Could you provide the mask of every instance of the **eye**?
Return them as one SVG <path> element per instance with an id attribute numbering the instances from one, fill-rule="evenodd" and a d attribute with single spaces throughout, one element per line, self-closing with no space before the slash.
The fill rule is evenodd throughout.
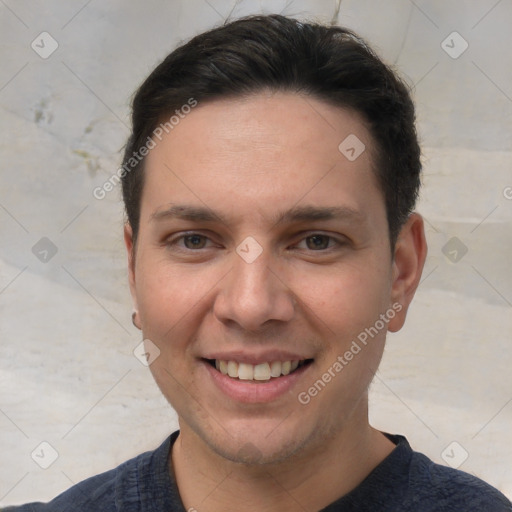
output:
<path id="1" fill-rule="evenodd" d="M 211 242 L 209 238 L 204 235 L 197 233 L 187 233 L 168 240 L 167 243 L 168 246 L 176 247 L 177 249 L 196 250 L 202 249 L 206 248 L 209 241 Z"/>
<path id="2" fill-rule="evenodd" d="M 307 247 L 314 250 L 319 249 L 325 249 L 329 247 L 330 237 L 323 235 L 313 235 L 305 239 Z"/>
<path id="3" fill-rule="evenodd" d="M 301 240 L 297 245 L 299 246 L 305 242 L 306 247 L 308 250 L 319 251 L 330 249 L 335 245 L 341 245 L 341 242 L 328 235 L 322 234 L 317 233 L 306 237 Z"/>
<path id="4" fill-rule="evenodd" d="M 184 245 L 189 249 L 199 249 L 203 248 L 206 244 L 207 239 L 205 236 L 197 234 L 190 234 L 192 235 L 187 235 L 183 237 Z"/>

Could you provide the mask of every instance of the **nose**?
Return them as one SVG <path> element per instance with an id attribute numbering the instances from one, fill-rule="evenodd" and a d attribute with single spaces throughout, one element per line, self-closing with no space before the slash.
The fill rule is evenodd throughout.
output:
<path id="1" fill-rule="evenodd" d="M 294 295 L 280 266 L 271 258 L 265 257 L 265 250 L 256 260 L 250 263 L 243 260 L 238 254 L 234 254 L 234 266 L 222 282 L 222 286 L 216 297 L 213 310 L 217 319 L 225 324 L 236 324 L 243 329 L 252 332 L 260 332 L 276 322 L 287 322 L 293 318 L 295 307 Z"/>

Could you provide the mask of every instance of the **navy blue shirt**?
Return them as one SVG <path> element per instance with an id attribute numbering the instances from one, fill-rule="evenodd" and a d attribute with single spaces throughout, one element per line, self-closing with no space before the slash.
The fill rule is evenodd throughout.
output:
<path id="1" fill-rule="evenodd" d="M 417 512 L 512 512 L 512 503 L 500 492 L 481 480 L 467 473 L 436 464 L 422 454 L 413 451 L 404 436 L 385 434 L 397 446 L 365 479 L 360 485 L 338 500 L 324 508 L 322 512 L 347 512 L 351 511 L 392 512 L 410 511 Z M 5 508 L 0 512 L 186 512 L 180 498 L 174 475 L 169 473 L 169 456 L 172 445 L 178 436 L 178 431 L 172 434 L 158 449 L 142 454 L 105 473 L 89 478 L 74 486 L 47 504 L 35 503 Z"/>

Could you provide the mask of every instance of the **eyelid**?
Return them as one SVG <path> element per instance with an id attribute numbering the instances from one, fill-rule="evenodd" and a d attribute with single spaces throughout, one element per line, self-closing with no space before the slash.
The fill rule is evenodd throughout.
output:
<path id="1" fill-rule="evenodd" d="M 309 251 L 321 253 L 322 252 L 326 252 L 335 248 L 335 246 L 340 247 L 347 244 L 347 240 L 342 235 L 336 236 L 330 233 L 311 230 L 313 231 L 303 231 L 297 234 L 294 238 L 298 238 L 298 240 L 291 245 L 293 247 L 313 236 L 324 236 L 329 238 L 329 242 L 334 242 L 335 245 L 324 249 L 312 250 L 314 249 L 305 249 Z M 215 244 L 211 237 L 197 230 L 189 230 L 191 231 L 178 232 L 165 238 L 164 243 L 166 245 L 175 245 L 176 247 L 178 241 L 183 240 L 187 237 L 196 235 L 204 238 L 212 244 Z M 197 249 L 191 249 L 184 247 L 180 247 L 180 249 L 197 252 L 211 247 L 211 245 L 208 247 Z"/>
<path id="2" fill-rule="evenodd" d="M 321 231 L 307 231 L 300 233 L 301 237 L 297 242 L 293 244 L 295 246 L 311 237 L 316 236 L 323 236 L 329 238 L 329 242 L 334 242 L 335 246 L 332 246 L 325 249 L 320 249 L 316 250 L 306 249 L 311 252 L 316 252 L 320 253 L 335 249 L 336 246 L 340 247 L 347 244 L 347 240 L 342 235 L 336 236 L 330 233 L 326 233 Z"/>
<path id="3" fill-rule="evenodd" d="M 183 232 L 178 232 L 171 235 L 165 238 L 163 242 L 165 246 L 172 245 L 177 245 L 176 242 L 184 239 L 189 236 L 199 236 L 205 238 L 208 242 L 214 243 L 212 239 L 207 235 L 198 231 L 187 231 Z M 190 251 L 194 251 L 194 249 L 189 249 L 185 247 L 180 247 L 180 249 Z M 202 249 L 195 249 L 196 252 Z"/>

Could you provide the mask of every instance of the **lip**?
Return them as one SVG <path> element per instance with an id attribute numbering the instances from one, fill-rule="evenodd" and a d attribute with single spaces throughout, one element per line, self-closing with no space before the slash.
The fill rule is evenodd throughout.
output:
<path id="1" fill-rule="evenodd" d="M 267 350 L 259 353 L 249 354 L 246 352 L 240 351 L 218 352 L 213 353 L 202 356 L 205 359 L 216 360 L 235 361 L 239 363 L 243 363 L 255 365 L 267 362 L 278 361 L 282 362 L 287 361 L 313 359 L 313 357 L 309 355 L 302 355 L 295 353 L 279 350 Z"/>
<path id="2" fill-rule="evenodd" d="M 311 364 L 307 364 L 298 368 L 293 372 L 285 376 L 270 379 L 269 381 L 247 381 L 235 379 L 223 374 L 210 365 L 207 361 L 201 360 L 202 365 L 208 373 L 216 388 L 233 400 L 242 403 L 269 403 L 290 392 L 297 382 L 305 373 L 309 371 Z"/>

